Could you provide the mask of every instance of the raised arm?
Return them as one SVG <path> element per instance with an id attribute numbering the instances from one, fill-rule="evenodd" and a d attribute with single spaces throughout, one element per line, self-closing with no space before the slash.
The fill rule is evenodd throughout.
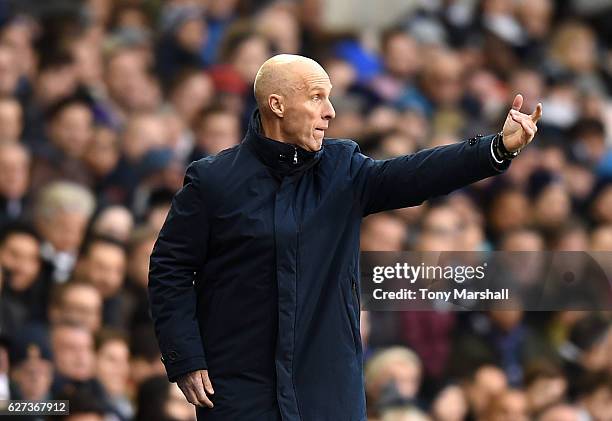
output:
<path id="1" fill-rule="evenodd" d="M 386 160 L 374 160 L 360 153 L 356 147 L 351 159 L 351 172 L 354 178 L 357 200 L 362 207 L 364 216 L 375 212 L 418 205 L 430 198 L 446 194 L 477 181 L 505 171 L 510 163 L 511 154 L 518 152 L 533 139 L 537 130 L 536 124 L 542 113 L 542 108 L 540 103 L 532 115 L 520 114 L 523 99 L 521 95 L 517 95 L 508 114 L 502 131 L 499 135 L 480 136 L 460 143 L 423 150 L 413 154 Z"/>
<path id="2" fill-rule="evenodd" d="M 419 205 L 427 199 L 445 194 L 484 178 L 503 172 L 509 165 L 509 160 L 499 164 L 494 161 L 491 151 L 491 144 L 495 136 L 492 135 L 455 144 L 423 150 L 413 154 L 385 160 L 375 160 L 355 151 L 352 164 L 357 170 L 356 176 L 357 198 L 362 207 L 364 216 L 381 211 Z"/>

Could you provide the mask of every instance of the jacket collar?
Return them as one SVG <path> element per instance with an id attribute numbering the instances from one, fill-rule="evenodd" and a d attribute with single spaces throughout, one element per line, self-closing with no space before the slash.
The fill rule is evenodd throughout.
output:
<path id="1" fill-rule="evenodd" d="M 321 158 L 323 151 L 323 146 L 317 152 L 308 151 L 298 146 L 292 144 L 271 139 L 265 136 L 261 124 L 259 110 L 256 108 L 251 117 L 247 133 L 244 142 L 255 151 L 256 154 L 265 165 L 284 174 L 291 174 L 303 171 L 313 166 Z"/>

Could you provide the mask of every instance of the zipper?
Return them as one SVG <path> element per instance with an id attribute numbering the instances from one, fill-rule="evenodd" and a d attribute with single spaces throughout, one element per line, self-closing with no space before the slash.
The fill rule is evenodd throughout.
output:
<path id="1" fill-rule="evenodd" d="M 294 150 L 293 163 L 295 165 L 297 165 L 298 161 L 298 152 L 297 147 L 294 146 Z"/>

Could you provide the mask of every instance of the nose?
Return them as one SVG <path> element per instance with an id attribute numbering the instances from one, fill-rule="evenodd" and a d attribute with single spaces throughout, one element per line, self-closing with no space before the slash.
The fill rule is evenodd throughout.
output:
<path id="1" fill-rule="evenodd" d="M 323 119 L 328 120 L 335 118 L 335 110 L 330 100 L 328 98 L 326 101 L 326 107 L 324 108 L 323 115 Z"/>

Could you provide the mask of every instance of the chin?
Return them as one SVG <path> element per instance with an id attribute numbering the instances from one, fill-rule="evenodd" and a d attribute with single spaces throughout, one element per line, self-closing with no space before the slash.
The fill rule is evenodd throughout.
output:
<path id="1" fill-rule="evenodd" d="M 316 139 L 313 140 L 308 146 L 308 150 L 312 152 L 315 152 L 320 150 L 322 146 L 322 143 L 323 139 L 321 138 L 320 140 Z"/>
<path id="2" fill-rule="evenodd" d="M 308 145 L 309 146 L 309 150 L 313 151 L 317 151 L 321 149 L 324 137 L 325 136 L 314 136 L 310 141 Z"/>

